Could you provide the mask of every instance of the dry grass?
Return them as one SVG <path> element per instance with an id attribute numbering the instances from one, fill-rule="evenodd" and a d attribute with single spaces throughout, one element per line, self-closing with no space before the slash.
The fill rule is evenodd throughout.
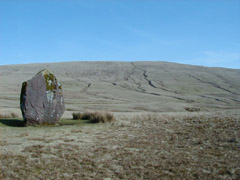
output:
<path id="1" fill-rule="evenodd" d="M 105 112 L 104 113 L 102 112 L 86 112 L 82 113 L 73 113 L 72 115 L 74 120 L 90 120 L 90 122 L 95 123 L 102 123 L 111 122 L 116 120 L 113 114 Z"/>
<path id="2" fill-rule="evenodd" d="M 82 115 L 82 113 L 72 113 L 73 119 L 74 120 L 80 120 Z"/>
<path id="3" fill-rule="evenodd" d="M 184 109 L 189 112 L 197 112 L 201 111 L 201 109 L 197 107 L 185 107 Z"/>
<path id="4" fill-rule="evenodd" d="M 17 114 L 12 112 L 13 113 L 5 114 L 0 114 L 0 119 L 6 119 L 15 118 L 13 119 L 18 118 L 20 117 L 17 115 Z"/>
<path id="5" fill-rule="evenodd" d="M 35 134 L 39 130 L 34 129 L 30 133 L 32 138 L 38 138 L 41 134 L 43 139 L 34 139 L 30 144 L 26 142 L 26 137 L 19 137 L 17 133 L 15 134 L 19 141 L 24 138 L 16 150 L 16 153 L 3 152 L 1 148 L 1 159 L 0 163 L 1 171 L 1 179 L 102 179 L 106 178 L 113 179 L 133 179 L 133 180 L 146 179 L 240 179 L 240 155 L 239 151 L 240 145 L 239 139 L 240 135 L 239 117 L 219 115 L 200 115 L 186 116 L 160 115 L 150 114 L 137 116 L 130 118 L 126 116 L 118 118 L 118 121 L 114 125 L 106 124 L 67 127 L 63 129 L 49 129 L 47 134 L 42 130 Z M 6 138 L 5 147 L 11 149 L 11 141 Z M 6 130 L 4 136 L 8 136 L 13 133 L 12 128 L 8 135 Z M 44 139 L 50 143 L 44 143 Z M 19 153 L 17 149 L 22 149 Z"/>

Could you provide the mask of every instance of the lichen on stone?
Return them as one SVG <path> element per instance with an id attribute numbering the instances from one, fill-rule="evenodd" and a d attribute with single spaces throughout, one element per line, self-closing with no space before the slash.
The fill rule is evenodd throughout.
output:
<path id="1" fill-rule="evenodd" d="M 37 73 L 38 74 L 36 75 L 41 74 L 45 77 L 44 78 L 46 85 L 46 90 L 49 91 L 54 91 L 52 90 L 56 89 L 57 85 L 56 84 L 57 80 L 53 73 L 46 69 L 44 69 Z M 61 89 L 61 87 L 58 88 Z"/>
<path id="2" fill-rule="evenodd" d="M 52 91 L 46 91 L 48 102 L 52 102 L 52 101 L 54 97 L 54 92 Z"/>
<path id="3" fill-rule="evenodd" d="M 55 82 L 56 84 L 56 79 L 54 75 L 51 73 L 45 73 L 44 75 L 46 86 L 46 90 L 54 91 L 52 90 L 56 89 L 56 85 Z"/>

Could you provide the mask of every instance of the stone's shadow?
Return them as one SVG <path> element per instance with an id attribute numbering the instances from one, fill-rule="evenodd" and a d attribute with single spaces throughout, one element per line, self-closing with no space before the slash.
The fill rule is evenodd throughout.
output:
<path id="1" fill-rule="evenodd" d="M 54 125 L 35 125 L 35 126 L 39 126 L 39 127 L 44 126 L 54 127 L 56 125 L 57 128 L 59 124 L 60 126 L 77 125 L 91 124 L 94 123 L 90 120 L 78 120 L 64 119 L 60 119 L 58 123 Z M 26 126 L 23 120 L 19 119 L 0 119 L 0 128 L 1 126 L 18 127 L 26 127 Z M 34 126 L 33 124 L 29 126 Z"/>
<path id="2" fill-rule="evenodd" d="M 23 120 L 13 119 L 0 119 L 0 124 L 1 124 L 12 127 L 25 127 L 25 124 Z"/>

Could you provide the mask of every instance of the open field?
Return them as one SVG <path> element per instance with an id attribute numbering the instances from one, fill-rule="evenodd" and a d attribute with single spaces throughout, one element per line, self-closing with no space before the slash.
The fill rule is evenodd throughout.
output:
<path id="1" fill-rule="evenodd" d="M 35 64 L 22 65 L 0 66 L 0 90 L 1 94 L 0 99 L 0 113 L 13 112 L 20 114 L 19 103 L 19 99 L 22 82 L 32 78 L 36 73 L 45 68 L 53 71 L 58 79 L 62 84 L 66 107 L 65 117 L 70 117 L 71 113 L 76 111 L 97 110 L 119 112 L 186 112 L 185 108 L 189 108 L 196 107 L 203 111 L 212 111 L 223 109 L 240 109 L 240 69 L 212 68 L 163 62 L 67 62 L 65 63 Z"/>
<path id="2" fill-rule="evenodd" d="M 1 138 L 0 144 L 1 162 L 1 175 L 2 179 L 137 179 L 240 179 L 240 124 L 239 111 L 228 111 L 216 113 L 192 113 L 194 114 L 180 113 L 144 114 L 136 116 L 126 115 L 117 116 L 117 120 L 113 123 L 97 124 L 84 124 L 49 127 L 14 127 L 4 126 L 0 128 Z"/>
<path id="3" fill-rule="evenodd" d="M 36 64 L 4 66 L 0 66 L 0 179 L 103 179 L 107 180 L 114 179 L 150 179 L 240 179 L 240 70 L 236 69 L 214 68 L 201 67 L 162 62 L 72 62 L 68 63 Z M 66 110 L 60 122 L 61 125 L 53 126 L 22 127 L 21 115 L 19 107 L 19 96 L 22 82 L 31 78 L 39 71 L 45 68 L 52 70 L 63 85 Z M 70 120 L 73 112 L 85 112 L 92 111 L 112 112 L 116 118 L 113 122 L 95 124 L 80 120 Z"/>

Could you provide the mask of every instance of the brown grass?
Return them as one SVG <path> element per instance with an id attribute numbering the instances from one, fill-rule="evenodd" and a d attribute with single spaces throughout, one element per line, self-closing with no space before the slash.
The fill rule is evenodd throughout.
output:
<path id="1" fill-rule="evenodd" d="M 82 113 L 73 113 L 72 115 L 74 120 L 90 120 L 90 122 L 95 123 L 102 123 L 111 122 L 116 120 L 113 114 L 105 112 L 86 112 Z"/>
<path id="2" fill-rule="evenodd" d="M 73 119 L 74 120 L 80 120 L 81 119 L 81 115 L 83 114 L 79 113 L 72 113 Z"/>
<path id="3" fill-rule="evenodd" d="M 201 111 L 201 109 L 197 107 L 185 107 L 185 110 L 189 112 L 197 112 Z"/>
<path id="4" fill-rule="evenodd" d="M 137 116 L 130 118 L 126 116 L 119 118 L 117 122 L 113 125 L 85 126 L 64 127 L 60 132 L 58 128 L 52 129 L 47 133 L 39 131 L 35 134 L 37 130 L 29 131 L 31 138 L 37 138 L 46 135 L 44 139 L 51 141 L 47 144 L 42 141 L 31 141 L 33 144 L 26 143 L 26 137 L 20 137 L 16 134 L 16 140 L 24 142 L 15 147 L 17 153 L 7 152 L 3 153 L 0 146 L 1 157 L 0 166 L 1 170 L 0 175 L 1 179 L 88 179 L 131 179 L 135 180 L 142 179 L 216 179 L 240 179 L 240 169 L 239 140 L 240 136 L 239 117 L 219 115 L 195 115 L 181 116 L 148 114 Z M 4 149 L 8 148 L 11 150 L 11 142 L 6 138 Z M 2 134 L 7 137 L 13 133 L 12 129 L 8 134 Z M 22 149 L 20 152 L 16 149 Z"/>
<path id="5" fill-rule="evenodd" d="M 18 118 L 20 117 L 17 115 L 17 114 L 12 112 L 13 113 L 5 114 L 0 114 L 0 119 L 6 119 L 15 118 L 13 119 Z"/>

